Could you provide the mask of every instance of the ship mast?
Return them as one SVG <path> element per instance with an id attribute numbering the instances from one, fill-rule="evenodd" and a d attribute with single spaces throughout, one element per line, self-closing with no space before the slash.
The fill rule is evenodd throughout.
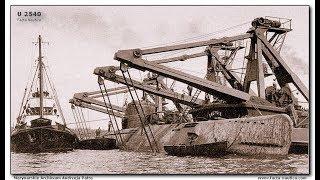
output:
<path id="1" fill-rule="evenodd" d="M 40 103 L 40 118 L 43 118 L 43 68 L 41 49 L 41 35 L 39 35 L 38 39 L 39 51 L 39 55 L 38 59 L 39 63 L 39 81 L 40 95 L 40 99 L 39 97 Z"/>

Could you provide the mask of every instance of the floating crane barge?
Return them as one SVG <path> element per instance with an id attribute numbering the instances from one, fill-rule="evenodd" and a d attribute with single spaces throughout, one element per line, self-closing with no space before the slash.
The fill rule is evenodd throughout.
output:
<path id="1" fill-rule="evenodd" d="M 115 53 L 114 59 L 120 62 L 120 67 L 98 67 L 93 71 L 98 77 L 99 86 L 105 86 L 104 81 L 108 80 L 126 85 L 133 100 L 132 105 L 128 106 L 126 112 L 130 111 L 135 117 L 129 116 L 125 112 L 126 121 L 138 121 L 141 123 L 121 129 L 115 129 L 114 133 L 108 136 L 116 135 L 119 148 L 126 150 L 142 151 L 165 152 L 172 155 L 200 155 L 211 156 L 229 153 L 234 153 L 250 155 L 287 155 L 290 149 L 297 148 L 307 150 L 309 139 L 309 112 L 298 104 L 297 99 L 292 92 L 290 84 L 294 86 L 301 94 L 308 103 L 309 101 L 309 92 L 307 88 L 285 62 L 280 55 L 281 48 L 288 32 L 292 31 L 290 19 L 268 17 L 253 19 L 251 28 L 245 33 L 241 35 L 182 44 L 145 49 L 138 49 L 120 50 Z M 150 114 L 159 114 L 160 112 L 147 111 L 145 101 L 139 99 L 136 89 L 173 101 L 177 108 L 181 117 L 179 122 L 150 121 Z M 204 79 L 163 65 L 170 62 L 189 60 L 207 55 L 207 71 Z M 232 63 L 237 53 L 244 48 L 240 42 L 245 40 L 250 42 L 250 50 L 246 57 L 247 61 L 243 81 L 232 69 Z M 193 49 L 204 46 L 205 51 L 152 61 L 145 60 L 144 55 L 148 55 L 188 49 Z M 196 89 L 192 96 L 184 95 L 175 92 L 160 82 L 163 77 L 184 83 Z M 151 72 L 157 85 L 145 84 L 132 78 L 129 71 L 131 68 Z M 266 87 L 265 78 L 274 74 L 277 84 L 281 87 L 273 86 Z M 115 116 L 116 109 L 104 102 L 109 114 Z M 257 95 L 251 89 L 251 82 L 256 82 Z M 223 84 L 218 80 L 218 75 L 225 79 L 228 85 Z M 202 91 L 206 95 L 204 100 L 198 97 Z M 136 129 L 130 133 L 122 133 L 129 129 Z M 101 89 L 102 96 L 108 95 Z M 161 103 L 155 106 L 161 108 Z M 267 72 L 271 68 L 271 73 Z M 211 95 L 214 100 L 210 100 Z"/>

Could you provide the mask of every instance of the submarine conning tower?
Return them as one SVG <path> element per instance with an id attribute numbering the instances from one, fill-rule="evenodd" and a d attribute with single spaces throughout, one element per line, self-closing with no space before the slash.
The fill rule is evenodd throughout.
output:
<path id="1" fill-rule="evenodd" d="M 147 117 L 150 115 L 155 113 L 156 112 L 156 108 L 154 104 L 148 101 L 144 100 L 140 100 L 139 102 L 135 101 L 133 101 L 127 104 L 127 107 L 125 111 L 125 115 L 122 122 L 122 126 L 124 129 L 129 128 L 141 127 L 140 117 L 138 116 L 142 115 L 143 112 L 146 117 Z M 144 122 L 145 124 L 149 124 L 150 122 L 150 118 L 146 118 Z M 140 115 L 139 114 L 137 111 L 137 107 L 139 109 Z M 138 105 L 140 102 L 141 106 Z M 142 110 L 141 108 L 142 106 Z"/>

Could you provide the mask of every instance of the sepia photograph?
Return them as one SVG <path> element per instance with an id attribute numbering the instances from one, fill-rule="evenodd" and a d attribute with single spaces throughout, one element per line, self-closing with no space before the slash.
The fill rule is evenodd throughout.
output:
<path id="1" fill-rule="evenodd" d="M 259 5 L 177 5 L 173 6 L 163 5 L 21 5 L 10 5 L 10 120 L 10 132 L 5 132 L 10 138 L 10 175 L 17 175 L 291 175 L 307 176 L 311 174 L 310 157 L 311 108 L 309 103 L 310 93 L 310 5 L 289 6 Z"/>

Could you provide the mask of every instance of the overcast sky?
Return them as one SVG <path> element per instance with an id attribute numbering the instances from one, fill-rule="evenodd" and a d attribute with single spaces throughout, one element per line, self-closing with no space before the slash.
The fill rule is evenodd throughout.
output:
<path id="1" fill-rule="evenodd" d="M 136 48 L 157 45 L 197 36 L 198 38 L 189 41 L 202 40 L 240 34 L 245 32 L 250 26 L 250 21 L 257 17 L 270 16 L 278 16 L 292 19 L 292 25 L 293 31 L 287 35 L 281 55 L 307 86 L 309 79 L 309 6 L 293 6 L 289 7 L 283 6 L 252 6 L 248 7 L 244 6 L 236 7 L 213 6 L 205 7 L 175 6 L 169 7 L 165 6 L 155 7 L 147 6 L 143 7 L 135 6 L 116 6 L 90 7 L 80 6 L 76 7 L 68 6 L 29 7 L 16 6 L 11 8 L 11 114 L 14 121 L 18 113 L 19 107 L 30 71 L 31 66 L 37 56 L 37 47 L 31 43 L 37 40 L 37 36 L 41 33 L 43 40 L 50 43 L 43 46 L 43 53 L 45 61 L 50 67 L 53 78 L 66 119 L 68 123 L 73 122 L 69 101 L 75 92 L 98 90 L 97 78 L 93 73 L 94 68 L 99 66 L 118 65 L 117 61 L 113 60 L 114 53 L 120 49 Z M 40 11 L 42 15 L 40 22 L 22 22 L 17 20 L 19 11 Z M 200 64 L 193 61 L 184 68 L 195 69 Z M 243 24 L 228 31 L 217 31 L 233 26 Z M 213 34 L 200 38 L 198 36 L 209 33 Z M 94 123 L 91 127 L 98 127 Z"/>

